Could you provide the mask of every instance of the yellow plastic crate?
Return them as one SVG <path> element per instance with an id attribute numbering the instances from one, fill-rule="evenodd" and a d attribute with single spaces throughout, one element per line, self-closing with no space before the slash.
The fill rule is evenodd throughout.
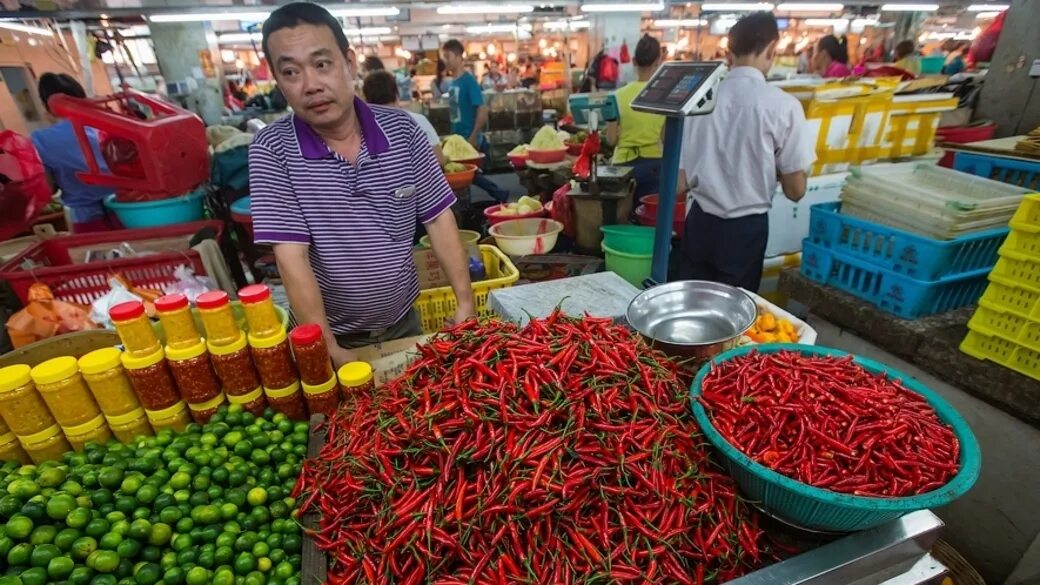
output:
<path id="1" fill-rule="evenodd" d="M 1003 246 L 1000 250 L 998 260 L 991 274 L 995 274 L 1012 282 L 1034 289 L 1040 289 L 1040 258 Z"/>
<path id="2" fill-rule="evenodd" d="M 1040 352 L 1040 322 L 1000 308 L 988 305 L 983 300 L 969 322 L 969 327 L 989 336 L 997 336 L 1025 347 L 1030 350 Z"/>
<path id="3" fill-rule="evenodd" d="M 1017 228 L 1013 228 L 1002 246 L 1002 249 L 1014 252 L 1024 257 L 1032 257 L 1036 262 L 1040 262 L 1040 225 L 1038 225 L 1035 232 L 1026 231 Z"/>
<path id="4" fill-rule="evenodd" d="M 476 310 L 480 317 L 490 316 L 488 297 L 491 290 L 509 287 L 519 279 L 519 272 L 506 255 L 495 246 L 487 245 L 479 245 L 481 255 L 485 268 L 486 279 L 472 283 Z M 450 286 L 436 286 L 422 290 L 414 306 L 419 313 L 424 333 L 436 332 L 444 326 L 446 320 L 452 317 L 457 307 L 457 301 Z M 417 251 L 416 256 L 421 285 L 426 282 L 439 284 L 447 282 L 434 258 L 431 262 L 432 251 L 425 251 L 425 255 Z"/>
<path id="5" fill-rule="evenodd" d="M 989 277 L 990 282 L 979 302 L 997 309 L 1010 312 L 1033 319 L 1040 320 L 1040 289 L 1029 287 L 1007 279 L 1000 275 L 991 273 Z"/>
<path id="6" fill-rule="evenodd" d="M 887 124 L 892 97 L 892 93 L 880 92 L 867 95 L 828 101 L 812 100 L 806 108 L 806 116 L 810 131 L 816 133 L 816 148 L 817 160 L 813 165 L 811 174 L 817 175 L 846 170 L 849 165 L 873 161 L 880 157 L 883 131 Z"/>
<path id="7" fill-rule="evenodd" d="M 1040 380 L 1040 351 L 1034 351 L 1024 346 L 996 335 L 990 335 L 969 323 L 969 330 L 968 334 L 960 346 L 962 352 L 975 358 L 989 360 L 1034 379 Z"/>
<path id="8" fill-rule="evenodd" d="M 1040 193 L 1025 196 L 1023 200 L 1011 221 L 1012 228 L 1035 232 L 1040 230 Z"/>
<path id="9" fill-rule="evenodd" d="M 896 95 L 891 104 L 880 147 L 879 158 L 896 158 L 925 155 L 932 149 L 942 112 L 956 110 L 959 100 L 955 98 L 908 101 L 900 101 L 906 99 Z"/>

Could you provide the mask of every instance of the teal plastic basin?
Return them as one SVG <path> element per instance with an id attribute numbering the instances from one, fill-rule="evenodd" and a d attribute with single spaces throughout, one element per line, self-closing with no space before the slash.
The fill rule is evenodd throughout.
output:
<path id="1" fill-rule="evenodd" d="M 652 254 L 656 227 L 631 225 L 607 225 L 600 228 L 603 235 L 603 243 L 614 251 L 630 254 Z"/>
<path id="2" fill-rule="evenodd" d="M 871 373 L 881 373 L 898 380 L 909 390 L 921 394 L 934 409 L 940 419 L 951 427 L 960 444 L 960 470 L 944 487 L 920 495 L 896 498 L 872 498 L 834 492 L 808 485 L 774 471 L 756 462 L 728 443 L 710 422 L 707 412 L 696 398 L 700 395 L 703 379 L 715 365 L 754 351 L 767 354 L 783 351 L 795 351 L 805 355 L 843 357 L 850 354 L 839 350 L 801 344 L 764 344 L 737 348 L 721 354 L 700 368 L 691 388 L 691 402 L 694 416 L 709 442 L 716 448 L 729 471 L 747 498 L 760 503 L 767 511 L 792 524 L 816 530 L 847 532 L 871 528 L 914 511 L 938 507 L 948 504 L 966 493 L 978 479 L 981 467 L 980 447 L 970 427 L 953 407 L 933 391 L 913 378 L 874 360 L 853 355 L 853 361 Z"/>
<path id="3" fill-rule="evenodd" d="M 104 205 L 113 212 L 124 227 L 130 229 L 164 226 L 202 220 L 204 216 L 203 199 L 205 193 L 204 189 L 200 188 L 188 194 L 163 200 L 139 202 L 116 202 L 114 194 L 107 197 L 104 201 Z"/>

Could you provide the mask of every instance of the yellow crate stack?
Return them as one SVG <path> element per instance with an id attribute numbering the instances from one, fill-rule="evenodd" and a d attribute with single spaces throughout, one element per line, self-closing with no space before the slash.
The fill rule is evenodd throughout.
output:
<path id="1" fill-rule="evenodd" d="M 1000 257 L 989 277 L 990 283 L 968 325 L 969 331 L 960 348 L 962 352 L 977 358 L 990 360 L 1029 377 L 1040 380 L 1040 194 L 1026 196 L 1010 223 L 1011 233 L 1000 251 Z"/>

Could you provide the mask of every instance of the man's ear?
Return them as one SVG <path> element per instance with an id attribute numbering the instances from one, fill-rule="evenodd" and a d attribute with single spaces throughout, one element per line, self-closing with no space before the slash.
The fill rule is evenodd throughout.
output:
<path id="1" fill-rule="evenodd" d="M 778 41 L 771 41 L 765 49 L 765 55 L 767 59 L 771 61 L 775 58 Z"/>

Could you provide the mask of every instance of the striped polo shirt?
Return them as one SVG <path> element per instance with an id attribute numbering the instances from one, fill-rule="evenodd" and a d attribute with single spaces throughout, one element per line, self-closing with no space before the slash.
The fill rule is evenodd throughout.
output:
<path id="1" fill-rule="evenodd" d="M 330 149 L 311 127 L 295 115 L 286 116 L 258 132 L 249 150 L 249 173 L 252 216 L 256 243 L 274 244 L 309 244 L 309 258 L 319 285 L 331 329 L 336 335 L 387 328 L 402 319 L 418 297 L 419 289 L 412 253 L 416 222 L 429 223 L 456 202 L 422 130 L 404 110 L 368 105 L 356 97 L 353 104 L 362 133 L 362 146 L 355 166 Z"/>

